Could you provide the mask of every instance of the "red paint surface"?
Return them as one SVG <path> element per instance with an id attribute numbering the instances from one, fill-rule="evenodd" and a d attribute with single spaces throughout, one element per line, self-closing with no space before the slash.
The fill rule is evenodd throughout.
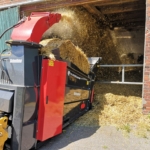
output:
<path id="1" fill-rule="evenodd" d="M 14 28 L 12 33 L 11 35 L 11 39 L 14 40 L 20 40 L 34 42 L 39 43 L 44 32 L 55 23 L 59 22 L 60 18 L 61 20 L 61 15 L 56 13 L 57 14 L 46 12 L 34 12 L 28 17 L 27 17 L 26 21 L 23 23 L 19 25 Z"/>
<path id="2" fill-rule="evenodd" d="M 81 109 L 84 109 L 86 105 L 84 104 L 86 103 L 82 103 L 80 106 Z"/>
<path id="3" fill-rule="evenodd" d="M 36 135 L 37 140 L 43 141 L 56 135 L 61 133 L 62 132 L 63 118 L 63 109 L 64 103 L 65 91 L 66 77 L 67 65 L 65 62 L 55 61 L 54 62 L 53 66 L 48 66 L 52 64 L 50 64 L 48 59 L 46 59 L 42 61 L 42 72 L 41 77 L 40 96 L 39 107 L 38 116 L 37 137 Z M 48 100 L 46 104 L 46 98 L 48 95 Z"/>

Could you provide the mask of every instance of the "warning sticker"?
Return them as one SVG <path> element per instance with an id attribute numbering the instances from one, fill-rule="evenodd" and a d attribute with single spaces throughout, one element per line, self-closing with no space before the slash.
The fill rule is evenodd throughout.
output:
<path id="1" fill-rule="evenodd" d="M 49 60 L 49 66 L 54 66 L 54 61 L 53 60 Z"/>

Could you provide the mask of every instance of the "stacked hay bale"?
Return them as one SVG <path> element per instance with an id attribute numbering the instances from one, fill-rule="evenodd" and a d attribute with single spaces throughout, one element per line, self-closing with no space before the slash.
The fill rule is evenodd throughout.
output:
<path id="1" fill-rule="evenodd" d="M 62 59 L 67 60 L 71 62 L 77 66 L 80 70 L 87 74 L 88 74 L 90 70 L 90 66 L 87 58 L 83 51 L 78 47 L 73 44 L 70 40 L 61 40 L 57 38 L 52 38 L 54 39 L 47 39 L 40 42 L 41 46 L 42 44 L 43 46 L 41 50 L 41 54 L 44 55 L 45 55 L 53 59 L 55 59 L 55 56 L 53 56 L 52 51 L 54 49 L 55 49 L 59 48 L 60 56 Z"/>

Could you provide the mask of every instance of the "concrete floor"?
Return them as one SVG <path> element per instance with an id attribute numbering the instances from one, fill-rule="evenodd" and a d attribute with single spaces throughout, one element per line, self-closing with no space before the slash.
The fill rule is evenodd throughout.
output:
<path id="1" fill-rule="evenodd" d="M 65 129 L 63 133 L 47 141 L 49 142 L 42 147 L 38 149 L 41 150 L 150 150 L 150 135 L 149 138 L 142 138 L 138 137 L 133 134 L 132 133 L 127 136 L 124 136 L 121 131 L 119 131 L 114 127 L 106 126 L 108 127 L 100 127 L 92 126 L 93 127 L 86 126 L 82 126 L 76 125 L 76 122 Z"/>

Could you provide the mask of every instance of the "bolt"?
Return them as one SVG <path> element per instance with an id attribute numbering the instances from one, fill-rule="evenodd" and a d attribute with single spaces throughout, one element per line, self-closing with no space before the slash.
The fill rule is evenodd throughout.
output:
<path id="1" fill-rule="evenodd" d="M 4 136 L 3 135 L 1 131 L 0 133 L 0 137 Z"/>

